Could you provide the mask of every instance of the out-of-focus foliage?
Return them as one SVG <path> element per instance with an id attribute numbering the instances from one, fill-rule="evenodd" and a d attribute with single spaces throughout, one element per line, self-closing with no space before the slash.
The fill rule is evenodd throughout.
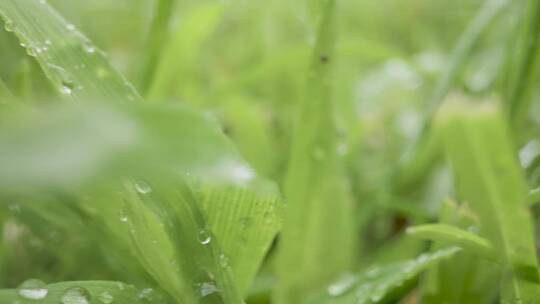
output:
<path id="1" fill-rule="evenodd" d="M 124 304 L 131 303 L 317 303 L 537 303 L 540 293 L 535 230 L 539 232 L 540 142 L 539 72 L 537 68 L 540 6 L 538 0 L 372 1 L 339 0 L 263 1 L 233 0 L 118 0 L 114 1 L 0 0 L 0 88 L 0 303 Z"/>

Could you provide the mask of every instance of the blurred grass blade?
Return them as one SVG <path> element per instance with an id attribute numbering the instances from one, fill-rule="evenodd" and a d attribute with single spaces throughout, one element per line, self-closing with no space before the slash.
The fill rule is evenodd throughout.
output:
<path id="1" fill-rule="evenodd" d="M 540 2 L 535 0 L 528 0 L 522 9 L 523 18 L 521 20 L 520 26 L 517 27 L 516 36 L 517 39 L 515 45 L 510 46 L 511 51 L 507 54 L 510 58 L 510 63 L 509 80 L 507 96 L 507 105 L 509 109 L 511 119 L 514 127 L 522 123 L 526 120 L 531 102 L 531 99 L 526 96 L 529 91 L 528 89 L 532 81 L 531 77 L 535 69 L 536 59 L 540 41 Z"/>
<path id="2" fill-rule="evenodd" d="M 182 83 L 182 79 L 189 70 L 192 64 L 196 61 L 196 57 L 205 39 L 215 30 L 223 10 L 223 3 L 207 3 L 201 5 L 191 12 L 188 18 L 180 23 L 179 28 L 164 47 L 156 67 L 155 72 L 151 80 L 151 84 L 145 97 L 151 101 L 158 101 L 162 99 L 167 98 L 176 84 Z"/>
<path id="3" fill-rule="evenodd" d="M 452 103 L 442 109 L 437 117 L 437 126 L 443 131 L 446 153 L 450 160 L 454 172 L 456 184 L 461 200 L 467 201 L 480 217 L 482 234 L 491 242 L 504 264 L 502 294 L 503 300 L 512 302 L 520 298 L 524 303 L 535 302 L 540 296 L 540 283 L 533 231 L 532 220 L 527 209 L 527 185 L 522 175 L 504 119 L 496 106 L 488 103 L 479 105 L 467 104 L 455 97 Z"/>
<path id="4" fill-rule="evenodd" d="M 159 60 L 160 54 L 163 50 L 163 48 L 169 38 L 169 29 L 171 18 L 173 14 L 176 0 L 154 0 L 155 6 L 154 16 L 147 39 L 147 44 L 148 48 L 144 55 L 145 59 L 142 68 L 142 78 L 139 86 L 140 90 L 143 94 L 147 91 Z"/>
<path id="5" fill-rule="evenodd" d="M 539 201 L 540 203 L 540 188 L 536 188 L 531 190 L 530 190 L 528 195 L 527 198 L 527 202 L 528 202 L 530 206 L 536 205 Z"/>
<path id="6" fill-rule="evenodd" d="M 429 304 L 452 303 L 492 303 L 498 295 L 498 290 L 489 287 L 498 285 L 500 262 L 497 254 L 492 247 L 490 251 L 486 252 L 481 248 L 474 248 L 475 244 L 480 244 L 484 242 L 491 246 L 490 242 L 475 234 L 472 238 L 463 230 L 451 235 L 450 239 L 465 232 L 464 238 L 469 238 L 469 241 L 463 242 L 459 239 L 454 243 L 464 249 L 451 259 L 443 261 L 431 267 L 421 283 L 422 303 Z M 439 222 L 445 226 L 452 225 L 452 230 L 460 228 L 470 230 L 475 232 L 479 231 L 478 224 L 478 219 L 475 213 L 471 211 L 467 203 L 458 204 L 451 200 L 446 200 L 440 211 Z M 441 237 L 437 237 L 430 247 L 432 252 L 448 247 L 447 236 Z M 453 244 L 453 240 L 448 240 Z"/>
<path id="7" fill-rule="evenodd" d="M 8 102 L 5 100 L 8 99 L 9 99 L 13 96 L 11 92 L 8 88 L 4 81 L 0 78 L 0 104 Z"/>
<path id="8" fill-rule="evenodd" d="M 242 159 L 234 147 L 220 131 L 214 122 L 186 108 L 170 106 L 149 107 L 132 105 L 128 107 L 107 105 L 67 106 L 54 106 L 32 111 L 22 107 L 10 107 L 9 112 L 10 116 L 2 121 L 0 131 L 0 142 L 3 148 L 0 152 L 0 189 L 8 191 L 20 187 L 75 186 L 101 176 L 158 176 L 166 172 L 174 172 L 191 175 L 205 182 L 218 183 L 233 183 L 245 185 L 259 182 L 253 171 Z"/>
<path id="9" fill-rule="evenodd" d="M 140 292 L 132 286 L 119 282 L 97 281 L 80 281 L 75 282 L 63 282 L 45 285 L 42 285 L 37 282 L 33 284 L 29 284 L 32 288 L 15 289 L 7 290 L 0 290 L 0 303 L 10 303 L 31 304 L 38 303 L 43 304 L 74 303 L 105 303 L 126 304 L 149 303 L 157 303 L 140 297 Z"/>
<path id="10" fill-rule="evenodd" d="M 456 46 L 452 52 L 450 62 L 448 68 L 439 80 L 432 97 L 428 105 L 428 125 L 443 101 L 456 82 L 462 70 L 474 47 L 478 42 L 484 32 L 503 9 L 510 3 L 506 0 L 486 0 L 483 6 L 467 27 L 465 31 L 459 39 Z"/>
<path id="11" fill-rule="evenodd" d="M 276 264 L 279 281 L 274 294 L 277 303 L 302 303 L 308 295 L 351 267 L 352 255 L 354 251 L 353 239 L 352 212 L 348 199 L 346 182 L 343 178 L 342 159 L 338 152 L 338 138 L 333 118 L 334 113 L 330 90 L 331 77 L 330 69 L 334 60 L 333 53 L 335 34 L 335 1 L 329 0 L 322 8 L 323 15 L 320 24 L 319 31 L 307 80 L 304 99 L 300 104 L 299 115 L 292 139 L 292 145 L 288 169 L 284 189 L 288 203 Z"/>
<path id="12" fill-rule="evenodd" d="M 7 29 L 15 33 L 29 56 L 35 57 L 39 64 L 58 92 L 69 98 L 76 100 L 92 98 L 118 102 L 140 100 L 139 95 L 125 79 L 111 67 L 104 54 L 85 36 L 75 29 L 74 25 L 67 22 L 45 1 L 27 0 L 2 0 L 0 4 L 0 14 Z"/>
<path id="13" fill-rule="evenodd" d="M 407 228 L 407 234 L 417 238 L 436 241 L 450 245 L 457 246 L 483 256 L 493 257 L 495 254 L 492 244 L 484 238 L 462 229 L 445 224 L 427 224 Z"/>
<path id="14" fill-rule="evenodd" d="M 474 48 L 488 27 L 510 2 L 506 0 L 485 0 L 484 4 L 478 12 L 472 19 L 463 33 L 460 37 L 450 56 L 450 61 L 446 69 L 438 80 L 430 99 L 428 101 L 425 121 L 423 122 L 422 131 L 416 142 L 410 150 L 400 171 L 398 179 L 398 188 L 402 189 L 416 186 L 426 175 L 426 172 L 431 169 L 434 161 L 438 159 L 440 150 L 439 147 L 439 137 L 435 136 L 430 133 L 430 127 L 435 114 L 452 88 L 455 86 L 461 72 L 465 66 Z"/>
<path id="15" fill-rule="evenodd" d="M 388 297 L 399 289 L 405 288 L 421 274 L 425 270 L 442 260 L 450 258 L 462 249 L 455 247 L 448 247 L 431 253 L 425 253 L 412 260 L 397 262 L 388 265 L 374 266 L 359 275 L 348 275 L 328 286 L 327 293 L 323 301 L 313 301 L 313 303 L 342 304 L 354 303 L 361 304 L 388 303 Z"/>

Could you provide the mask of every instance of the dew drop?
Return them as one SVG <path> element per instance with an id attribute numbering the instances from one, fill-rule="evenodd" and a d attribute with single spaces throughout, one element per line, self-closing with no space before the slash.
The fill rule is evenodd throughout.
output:
<path id="1" fill-rule="evenodd" d="M 44 42 L 45 44 L 49 46 L 53 44 L 52 43 L 50 39 L 46 39 Z"/>
<path id="2" fill-rule="evenodd" d="M 40 300 L 46 297 L 48 293 L 48 290 L 46 285 L 43 281 L 35 279 L 30 279 L 23 282 L 18 288 L 18 294 L 23 298 L 33 300 Z"/>
<path id="3" fill-rule="evenodd" d="M 139 181 L 135 183 L 135 190 L 141 194 L 147 194 L 153 191 L 151 187 L 147 182 L 143 181 Z"/>
<path id="4" fill-rule="evenodd" d="M 154 291 L 152 288 L 145 288 L 141 290 L 141 291 L 138 295 L 139 299 L 141 299 L 150 301 L 153 299 Z"/>
<path id="5" fill-rule="evenodd" d="M 335 297 L 339 296 L 343 294 L 352 287 L 357 280 L 355 276 L 350 274 L 346 274 L 342 278 L 328 286 L 327 291 L 329 295 Z"/>
<path id="6" fill-rule="evenodd" d="M 229 258 L 224 254 L 220 254 L 219 259 L 219 265 L 223 268 L 225 268 L 229 267 Z"/>
<path id="7" fill-rule="evenodd" d="M 33 46 L 28 46 L 26 49 L 27 56 L 28 55 L 32 57 L 36 57 L 39 52 L 39 49 Z"/>
<path id="8" fill-rule="evenodd" d="M 15 29 L 15 23 L 13 21 L 9 20 L 8 20 L 6 21 L 5 22 L 4 27 L 7 32 L 13 32 Z"/>
<path id="9" fill-rule="evenodd" d="M 114 296 L 110 293 L 106 291 L 104 291 L 98 295 L 98 300 L 102 303 L 106 304 L 110 304 L 114 302 Z"/>
<path id="10" fill-rule="evenodd" d="M 67 24 L 66 27 L 66 29 L 70 31 L 74 31 L 75 30 L 75 26 L 72 24 Z"/>
<path id="11" fill-rule="evenodd" d="M 70 81 L 65 80 L 61 82 L 60 92 L 65 95 L 70 95 L 72 94 L 75 87 L 75 85 L 74 83 Z"/>
<path id="12" fill-rule="evenodd" d="M 210 243 L 211 241 L 211 236 L 209 232 L 205 229 L 200 229 L 198 232 L 198 239 L 201 244 L 206 245 Z"/>
<path id="13" fill-rule="evenodd" d="M 120 290 L 124 290 L 125 288 L 125 284 L 121 282 L 117 282 L 116 284 L 118 289 Z"/>
<path id="14" fill-rule="evenodd" d="M 199 289 L 201 297 L 205 297 L 214 293 L 219 292 L 219 290 L 215 285 L 214 283 L 210 282 L 203 282 L 202 284 L 201 282 Z"/>
<path id="15" fill-rule="evenodd" d="M 90 54 L 94 54 L 96 50 L 96 48 L 89 42 L 85 42 L 83 45 L 83 47 L 86 53 Z"/>
<path id="16" fill-rule="evenodd" d="M 68 289 L 64 292 L 64 293 L 61 298 L 61 303 L 64 304 L 89 304 L 91 299 L 90 293 L 85 288 L 79 287 L 73 287 Z"/>

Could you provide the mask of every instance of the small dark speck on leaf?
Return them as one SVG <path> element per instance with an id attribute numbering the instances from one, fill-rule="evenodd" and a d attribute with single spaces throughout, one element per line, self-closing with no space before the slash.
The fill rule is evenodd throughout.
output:
<path id="1" fill-rule="evenodd" d="M 320 56 L 320 62 L 324 64 L 328 62 L 330 58 L 327 55 L 323 54 L 321 55 Z"/>

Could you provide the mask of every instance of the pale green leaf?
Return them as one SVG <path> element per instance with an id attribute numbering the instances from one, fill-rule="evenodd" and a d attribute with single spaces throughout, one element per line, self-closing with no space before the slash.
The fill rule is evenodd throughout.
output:
<path id="1" fill-rule="evenodd" d="M 60 93 L 69 98 L 79 101 L 91 98 L 116 102 L 129 101 L 140 101 L 140 97 L 125 78 L 113 69 L 106 58 L 105 54 L 86 37 L 52 8 L 46 1 L 26 0 L 6 0 L 0 2 L 0 14 L 7 28 L 16 34 L 29 56 L 35 57 L 43 70 L 52 83 Z"/>
<path id="2" fill-rule="evenodd" d="M 443 131 L 446 153 L 450 160 L 454 172 L 456 184 L 461 200 L 467 201 L 480 218 L 482 236 L 486 237 L 493 245 L 504 265 L 503 274 L 502 299 L 511 302 L 520 299 L 525 303 L 536 301 L 540 295 L 540 283 L 531 215 L 527 209 L 527 186 L 518 163 L 514 148 L 509 136 L 509 131 L 497 106 L 487 102 L 475 105 L 463 102 L 459 97 L 454 97 L 452 101 L 442 109 L 437 117 L 437 126 Z"/>

